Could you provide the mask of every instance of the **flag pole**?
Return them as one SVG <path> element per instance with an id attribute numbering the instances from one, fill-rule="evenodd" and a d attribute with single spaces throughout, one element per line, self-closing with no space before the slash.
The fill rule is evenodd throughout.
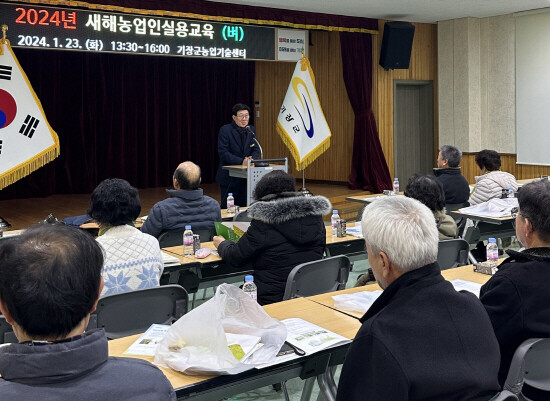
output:
<path id="1" fill-rule="evenodd" d="M 5 24 L 1 24 L 2 35 L 2 39 L 0 39 L 0 45 L 1 43 L 0 50 L 0 55 L 3 55 L 3 45 L 6 41 L 6 32 L 8 28 L 9 27 Z M 0 216 L 0 239 L 3 235 L 3 232 L 8 229 L 11 228 L 11 224 L 6 220 Z"/>
<path id="2" fill-rule="evenodd" d="M 308 197 L 314 196 L 313 195 L 305 186 L 305 167 L 302 171 L 302 188 L 297 192 L 301 192 L 303 196 Z"/>

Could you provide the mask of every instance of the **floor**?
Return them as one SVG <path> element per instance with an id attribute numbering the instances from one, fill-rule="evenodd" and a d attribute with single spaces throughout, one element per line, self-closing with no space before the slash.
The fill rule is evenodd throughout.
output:
<path id="1" fill-rule="evenodd" d="M 42 220 L 52 213 L 60 220 L 67 217 L 85 214 L 89 206 L 90 194 L 68 194 L 64 195 L 54 195 L 43 198 L 36 198 L 5 200 L 0 201 L 0 216 L 9 222 L 13 229 L 22 229 L 30 226 Z M 315 195 L 323 195 L 330 199 L 335 209 L 341 209 L 341 219 L 354 220 L 358 212 L 362 207 L 360 203 L 344 201 L 346 196 L 357 195 L 362 193 L 369 194 L 369 192 L 348 189 L 345 183 L 306 183 L 307 188 Z M 167 197 L 165 187 L 138 189 L 142 208 L 140 216 L 148 214 L 151 207 L 157 202 Z M 219 200 L 219 186 L 215 184 L 201 184 L 205 194 Z M 330 221 L 330 214 L 325 218 Z"/>

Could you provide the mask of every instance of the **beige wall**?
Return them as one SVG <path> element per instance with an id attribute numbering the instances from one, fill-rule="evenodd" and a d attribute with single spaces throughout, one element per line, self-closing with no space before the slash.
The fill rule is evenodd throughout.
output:
<path id="1" fill-rule="evenodd" d="M 453 144 L 467 152 L 476 152 L 482 149 L 491 148 L 503 153 L 515 153 L 515 31 L 514 18 L 510 15 L 482 19 L 468 18 L 439 22 L 438 27 L 439 113 L 439 143 L 444 144 Z"/>

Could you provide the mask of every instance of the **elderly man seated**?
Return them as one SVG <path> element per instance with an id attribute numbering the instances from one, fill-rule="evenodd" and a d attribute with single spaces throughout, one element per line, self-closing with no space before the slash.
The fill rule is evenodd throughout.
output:
<path id="1" fill-rule="evenodd" d="M 375 277 L 383 292 L 361 319 L 362 325 L 348 351 L 339 381 L 337 401 L 381 400 L 489 400 L 499 389 L 497 378 L 499 359 L 498 345 L 487 315 L 476 296 L 467 292 L 458 292 L 442 276 L 436 260 L 438 249 L 438 231 L 431 211 L 417 200 L 404 197 L 385 197 L 367 205 L 362 218 L 362 229 L 366 243 L 369 262 Z"/>
<path id="2" fill-rule="evenodd" d="M 508 250 L 509 257 L 499 267 L 498 271 L 481 289 L 481 300 L 491 319 L 501 350 L 501 359 L 499 377 L 501 384 L 505 381 L 513 355 L 517 347 L 526 339 L 538 337 L 550 337 L 550 293 L 547 288 L 550 278 L 550 182 L 546 180 L 528 184 L 522 187 L 518 194 L 519 209 L 515 220 L 517 238 L 525 248 L 522 252 Z M 524 385 L 524 394 L 531 399 L 548 399 L 549 394 L 537 395 Z"/>
<path id="3" fill-rule="evenodd" d="M 103 256 L 101 248 L 91 236 L 77 229 L 62 225 L 44 225 L 30 228 L 21 235 L 0 241 L 0 309 L 6 321 L 12 325 L 15 334 L 20 342 L 0 347 L 0 400 L 38 400 L 121 401 L 125 400 L 160 401 L 176 400 L 175 394 L 169 382 L 159 369 L 144 360 L 108 357 L 107 339 L 102 329 L 85 332 L 91 313 L 95 310 L 103 284 L 101 273 L 103 265 Z"/>

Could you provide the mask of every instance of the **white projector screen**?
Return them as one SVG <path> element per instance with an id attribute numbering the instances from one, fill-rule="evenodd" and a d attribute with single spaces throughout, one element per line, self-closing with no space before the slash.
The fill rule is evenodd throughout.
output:
<path id="1" fill-rule="evenodd" d="M 550 165 L 550 12 L 527 15 L 516 17 L 516 138 L 517 164 Z"/>

